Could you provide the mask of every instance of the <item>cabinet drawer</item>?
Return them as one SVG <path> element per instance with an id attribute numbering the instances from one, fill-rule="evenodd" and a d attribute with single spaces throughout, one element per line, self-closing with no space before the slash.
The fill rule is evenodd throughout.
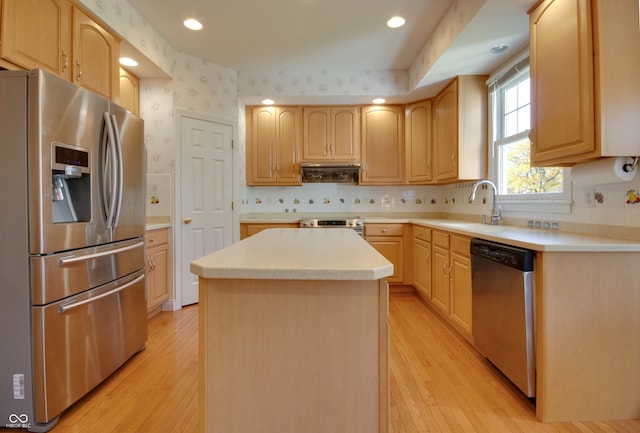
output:
<path id="1" fill-rule="evenodd" d="M 377 224 L 365 223 L 365 236 L 403 236 L 403 224 Z"/>
<path id="2" fill-rule="evenodd" d="M 415 238 L 428 242 L 432 241 L 431 240 L 431 229 L 424 227 L 416 225 L 414 225 L 413 228 L 413 232 L 414 238 Z"/>
<path id="3" fill-rule="evenodd" d="M 168 228 L 163 229 L 158 229 L 149 231 L 145 235 L 146 243 L 147 247 L 152 247 L 160 244 L 164 244 L 168 243 L 169 239 Z"/>
<path id="4" fill-rule="evenodd" d="M 436 231 L 434 230 L 432 234 L 433 242 L 434 244 L 448 249 L 449 247 L 449 234 L 444 232 Z"/>
<path id="5" fill-rule="evenodd" d="M 470 238 L 454 235 L 450 235 L 451 250 L 461 255 L 470 256 Z"/>

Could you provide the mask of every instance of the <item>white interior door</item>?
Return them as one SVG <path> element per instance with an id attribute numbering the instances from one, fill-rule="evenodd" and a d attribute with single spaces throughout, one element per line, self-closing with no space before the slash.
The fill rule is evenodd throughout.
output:
<path id="1" fill-rule="evenodd" d="M 190 117 L 182 116 L 180 121 L 181 135 L 181 214 L 178 219 L 181 229 L 181 256 L 178 261 L 181 266 L 181 302 L 183 306 L 198 302 L 198 278 L 188 270 L 191 261 L 229 245 L 232 241 L 233 218 L 232 203 L 232 147 L 233 127 L 229 125 Z"/>

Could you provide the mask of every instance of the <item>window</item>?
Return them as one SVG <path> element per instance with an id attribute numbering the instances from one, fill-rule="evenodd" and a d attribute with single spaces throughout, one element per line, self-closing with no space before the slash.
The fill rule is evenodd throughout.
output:
<path id="1" fill-rule="evenodd" d="M 492 119 L 492 146 L 491 171 L 498 190 L 499 200 L 504 210 L 542 210 L 539 205 L 543 202 L 551 203 L 557 207 L 568 203 L 567 192 L 568 188 L 565 170 L 558 167 L 531 167 L 529 163 L 530 149 L 529 133 L 531 126 L 531 102 L 528 57 L 508 70 L 497 79 L 489 82 Z M 535 201 L 535 208 L 522 204 Z M 555 211 L 564 211 L 558 207 Z"/>

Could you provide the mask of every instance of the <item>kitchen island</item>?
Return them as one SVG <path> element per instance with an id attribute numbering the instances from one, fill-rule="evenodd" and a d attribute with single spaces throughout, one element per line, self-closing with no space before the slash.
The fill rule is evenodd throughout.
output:
<path id="1" fill-rule="evenodd" d="M 393 266 L 353 230 L 269 229 L 191 263 L 191 271 L 199 276 L 200 406 L 202 431 L 209 433 L 283 433 L 388 432 L 389 385 L 388 380 L 388 286 L 384 278 L 393 273 Z"/>

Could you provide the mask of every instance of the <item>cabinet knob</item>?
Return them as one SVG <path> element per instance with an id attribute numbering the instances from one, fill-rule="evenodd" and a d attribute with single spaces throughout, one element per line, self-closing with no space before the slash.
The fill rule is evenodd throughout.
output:
<path id="1" fill-rule="evenodd" d="M 188 217 L 185 217 L 187 218 L 183 218 L 185 219 L 183 220 L 185 224 L 190 224 L 192 221 L 192 219 Z"/>

